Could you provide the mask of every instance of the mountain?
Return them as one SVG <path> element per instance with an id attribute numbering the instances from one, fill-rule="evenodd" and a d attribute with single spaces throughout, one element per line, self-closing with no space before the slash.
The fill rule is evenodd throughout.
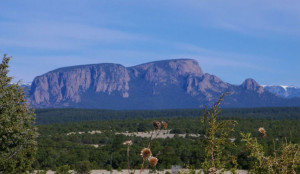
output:
<path id="1" fill-rule="evenodd" d="M 33 80 L 28 101 L 32 107 L 39 108 L 59 108 L 64 107 L 83 108 L 122 109 L 159 109 L 182 108 L 195 108 L 213 105 L 222 93 L 227 92 L 231 93 L 222 104 L 223 107 L 255 107 L 278 106 L 300 106 L 300 99 L 291 100 L 282 98 L 275 95 L 266 90 L 252 79 L 247 79 L 240 85 L 233 85 L 225 82 L 213 75 L 205 73 L 204 74 L 197 61 L 190 59 L 177 59 L 173 60 L 166 60 L 147 63 L 131 67 L 125 67 L 119 64 L 104 63 L 100 64 L 84 65 L 60 68 L 37 77 Z"/>
<path id="2" fill-rule="evenodd" d="M 29 82 L 19 82 L 15 83 L 11 83 L 8 85 L 17 84 L 22 88 L 23 88 L 24 91 L 26 96 L 28 96 L 30 92 L 31 88 L 31 83 Z"/>
<path id="3" fill-rule="evenodd" d="M 293 98 L 297 97 L 300 98 L 300 88 L 292 86 L 275 85 L 263 85 L 264 89 L 278 96 L 286 98 Z"/>

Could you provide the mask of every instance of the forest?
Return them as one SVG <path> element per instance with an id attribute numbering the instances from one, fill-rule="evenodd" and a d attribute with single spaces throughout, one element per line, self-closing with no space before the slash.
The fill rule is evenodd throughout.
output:
<path id="1" fill-rule="evenodd" d="M 57 123 L 78 122 L 87 121 L 104 120 L 121 119 L 148 118 L 153 118 L 166 117 L 170 118 L 177 117 L 200 117 L 203 113 L 203 109 L 181 109 L 159 110 L 115 110 L 93 109 L 87 109 L 57 108 L 55 109 L 36 109 L 35 112 L 37 117 L 36 120 L 37 124 L 52 124 Z M 265 108 L 228 108 L 222 109 L 222 112 L 220 113 L 220 117 L 237 118 L 261 118 L 277 120 L 284 119 L 300 119 L 300 107 L 269 107 Z"/>
<path id="2" fill-rule="evenodd" d="M 159 156 L 159 160 L 156 168 L 157 170 L 171 168 L 172 165 L 179 165 L 185 167 L 200 168 L 205 158 L 204 129 L 201 123 L 201 118 L 204 110 L 191 109 L 187 110 L 132 111 L 89 110 L 79 109 L 41 109 L 36 110 L 37 120 L 37 125 L 39 133 L 38 140 L 38 151 L 34 168 L 39 169 L 55 169 L 64 165 L 70 165 L 73 169 L 79 162 L 88 162 L 92 169 L 105 169 L 110 170 L 111 165 L 113 169 L 126 169 L 127 165 L 126 146 L 122 143 L 128 140 L 133 141 L 130 151 L 130 164 L 131 168 L 139 168 L 141 163 L 140 154 L 141 149 L 149 143 L 149 138 L 136 136 L 127 136 L 121 133 L 150 132 L 153 128 L 152 123 L 154 120 L 165 121 L 168 125 L 169 134 L 174 134 L 173 138 L 158 138 L 153 141 L 152 149 L 152 153 Z M 219 121 L 230 120 L 235 120 L 237 124 L 234 131 L 229 135 L 236 145 L 232 146 L 225 146 L 225 152 L 223 152 L 237 157 L 237 169 L 248 169 L 255 165 L 255 161 L 248 157 L 251 152 L 245 147 L 245 143 L 241 141 L 241 132 L 250 133 L 255 137 L 262 146 L 266 155 L 272 155 L 275 149 L 280 148 L 282 144 L 289 142 L 296 144 L 300 144 L 300 108 L 250 108 L 248 109 L 226 109 L 222 110 Z M 266 130 L 267 135 L 263 137 L 259 134 L 258 130 L 261 126 Z"/>

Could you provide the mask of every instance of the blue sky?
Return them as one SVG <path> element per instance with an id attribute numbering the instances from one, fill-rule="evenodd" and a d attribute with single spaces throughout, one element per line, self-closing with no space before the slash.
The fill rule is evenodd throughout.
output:
<path id="1" fill-rule="evenodd" d="M 1 8 L 0 15 L 0 53 L 12 56 L 10 71 L 10 75 L 15 77 L 15 81 L 20 80 L 24 82 L 31 82 L 34 77 L 60 67 L 85 64 L 111 62 L 131 66 L 142 63 L 164 59 L 187 58 L 197 59 L 204 72 L 216 75 L 225 81 L 234 84 L 240 84 L 247 78 L 253 78 L 260 84 L 275 84 L 300 86 L 300 0 L 253 0 L 249 1 L 231 0 L 165 0 L 161 1 L 151 0 L 91 0 L 87 1 L 77 0 L 23 0 L 7 1 L 1 0 L 0 4 Z"/>

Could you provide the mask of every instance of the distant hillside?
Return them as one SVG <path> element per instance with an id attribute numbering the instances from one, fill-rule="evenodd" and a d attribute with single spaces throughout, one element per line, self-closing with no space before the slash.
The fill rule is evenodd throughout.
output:
<path id="1" fill-rule="evenodd" d="M 147 63 L 131 67 L 127 67 L 117 64 L 103 63 L 105 64 L 82 65 L 57 69 L 37 77 L 33 80 L 29 94 L 28 102 L 35 108 L 90 108 L 111 109 L 124 110 L 147 109 L 171 109 L 194 108 L 202 108 L 206 106 L 212 106 L 223 92 L 228 92 L 232 93 L 222 102 L 222 107 L 266 107 L 289 106 L 300 106 L 300 98 L 291 100 L 273 94 L 266 90 L 252 79 L 247 79 L 240 85 L 233 85 L 225 82 L 213 75 L 203 73 L 197 61 L 190 59 L 177 59 L 175 60 L 166 60 Z"/>
<path id="2" fill-rule="evenodd" d="M 286 98 L 293 98 L 297 97 L 300 98 L 300 88 L 291 86 L 274 85 L 266 85 L 265 84 L 264 89 L 267 90 L 272 93 L 278 96 Z"/>

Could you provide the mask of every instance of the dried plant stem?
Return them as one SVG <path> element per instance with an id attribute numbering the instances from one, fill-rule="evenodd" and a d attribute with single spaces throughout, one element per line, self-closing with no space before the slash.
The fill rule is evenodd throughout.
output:
<path id="1" fill-rule="evenodd" d="M 5 160 L 9 160 L 15 156 L 23 147 L 23 145 L 21 145 L 17 150 L 13 152 L 10 156 L 5 159 Z"/>
<path id="2" fill-rule="evenodd" d="M 143 157 L 143 160 L 139 174 L 141 174 L 143 172 L 145 160 Z"/>
<path id="3" fill-rule="evenodd" d="M 154 128 L 154 131 L 153 129 L 150 137 L 150 140 L 148 146 L 149 150 L 151 147 L 151 143 L 152 145 L 153 140 L 157 138 L 161 130 L 161 129 L 158 130 L 154 138 L 152 138 L 155 131 L 156 131 Z"/>
<path id="4" fill-rule="evenodd" d="M 148 148 L 150 148 L 152 140 L 153 134 L 155 130 L 152 130 L 150 138 L 148 145 Z"/>
<path id="5" fill-rule="evenodd" d="M 156 139 L 160 133 L 161 131 L 161 129 L 159 129 L 154 139 Z"/>
<path id="6" fill-rule="evenodd" d="M 158 160 L 157 158 L 152 156 L 151 147 L 152 142 L 157 138 L 160 133 L 163 124 L 163 128 L 166 129 L 167 127 L 167 123 L 163 121 L 161 122 L 157 121 L 153 121 L 152 123 L 154 127 L 154 128 L 151 133 L 151 134 L 147 148 L 145 148 L 141 151 L 141 155 L 143 159 L 141 166 L 141 168 L 139 174 L 141 174 L 143 172 L 145 161 L 148 160 L 149 162 L 151 161 L 151 163 L 149 163 L 151 166 L 155 166 L 156 165 Z M 156 134 L 156 135 L 153 134 L 157 133 Z M 150 161 L 149 160 L 150 158 Z"/>
<path id="7" fill-rule="evenodd" d="M 149 139 L 151 140 L 150 141 L 148 145 L 148 148 L 151 148 L 151 143 L 152 145 L 153 140 L 157 138 L 161 130 L 160 128 L 157 132 L 157 133 L 153 139 Z M 153 132 L 156 130 L 153 130 L 152 133 L 153 135 Z M 151 137 L 152 138 L 152 134 Z"/>

